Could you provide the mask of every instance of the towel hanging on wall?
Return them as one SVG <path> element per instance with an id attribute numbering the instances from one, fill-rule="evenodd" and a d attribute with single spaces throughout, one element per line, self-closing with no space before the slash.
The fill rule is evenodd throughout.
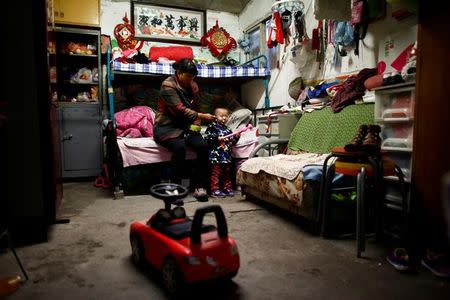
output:
<path id="1" fill-rule="evenodd" d="M 316 20 L 329 19 L 339 21 L 346 21 L 350 20 L 351 16 L 351 0 L 314 0 L 314 14 Z"/>

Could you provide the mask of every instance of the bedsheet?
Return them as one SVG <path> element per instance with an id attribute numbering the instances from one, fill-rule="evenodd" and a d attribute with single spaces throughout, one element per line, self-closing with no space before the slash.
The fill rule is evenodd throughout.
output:
<path id="1" fill-rule="evenodd" d="M 270 70 L 266 68 L 256 68 L 251 65 L 245 66 L 214 66 L 199 64 L 197 63 L 198 77 L 209 78 L 220 78 L 243 77 L 265 77 L 270 75 Z M 119 61 L 113 61 L 112 67 L 113 71 L 137 73 L 168 75 L 174 74 L 174 70 L 171 64 L 167 64 L 151 62 L 147 64 L 131 63 L 123 63 Z"/>
<path id="2" fill-rule="evenodd" d="M 149 164 L 170 161 L 172 154 L 164 147 L 158 144 L 151 137 L 133 138 L 117 137 L 117 143 L 122 157 L 123 167 L 145 164 Z M 259 142 L 252 140 L 249 141 L 242 141 L 246 143 L 236 144 L 232 150 L 232 156 L 235 158 L 247 158 Z M 188 149 L 186 155 L 186 159 L 196 159 L 196 153 Z"/>

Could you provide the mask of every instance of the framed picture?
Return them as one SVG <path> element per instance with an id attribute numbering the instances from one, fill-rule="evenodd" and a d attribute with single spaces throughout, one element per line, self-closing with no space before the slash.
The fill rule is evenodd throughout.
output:
<path id="1" fill-rule="evenodd" d="M 200 44 L 200 40 L 206 31 L 206 10 L 187 9 L 176 7 L 156 5 L 137 1 L 131 1 L 131 22 L 135 29 L 135 39 L 165 42 L 170 42 L 186 44 Z"/>

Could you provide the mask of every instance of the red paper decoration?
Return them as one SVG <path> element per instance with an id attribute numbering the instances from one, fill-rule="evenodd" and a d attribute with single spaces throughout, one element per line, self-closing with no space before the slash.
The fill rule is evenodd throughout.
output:
<path id="1" fill-rule="evenodd" d="M 234 49 L 237 45 L 235 39 L 231 37 L 227 31 L 218 25 L 218 20 L 215 25 L 207 32 L 207 34 L 202 37 L 200 41 L 202 46 L 209 48 L 212 55 L 220 59 L 224 59 L 227 55 L 230 50 Z"/>
<path id="2" fill-rule="evenodd" d="M 130 24 L 126 13 L 123 19 L 124 23 L 116 25 L 114 29 L 114 34 L 118 43 L 119 47 L 123 50 L 132 49 L 139 50 L 143 47 L 143 43 L 142 41 L 138 42 L 138 41 L 134 39 L 135 35 L 135 30 L 132 24 Z"/>

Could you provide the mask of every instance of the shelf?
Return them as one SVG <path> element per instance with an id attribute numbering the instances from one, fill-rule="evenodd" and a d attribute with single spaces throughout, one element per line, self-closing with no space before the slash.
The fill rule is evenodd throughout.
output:
<path id="1" fill-rule="evenodd" d="M 385 196 L 385 200 L 389 201 L 396 204 L 400 204 L 401 206 L 402 200 L 401 196 L 394 195 L 390 194 L 386 194 Z"/>
<path id="2" fill-rule="evenodd" d="M 60 55 L 67 57 L 85 57 L 98 58 L 98 55 L 94 54 L 90 55 L 84 54 L 74 54 L 64 53 L 60 53 Z"/>
<path id="3" fill-rule="evenodd" d="M 69 106 L 86 105 L 99 105 L 99 102 L 97 101 L 86 101 L 72 102 L 64 101 L 60 101 L 56 103 L 60 106 Z"/>
<path id="4" fill-rule="evenodd" d="M 403 118 L 376 118 L 375 120 L 376 122 L 385 123 L 408 123 L 413 121 L 415 119 L 412 117 L 405 117 Z"/>
<path id="5" fill-rule="evenodd" d="M 92 85 L 96 86 L 100 83 L 96 82 L 82 83 L 73 82 L 66 80 L 62 82 L 65 84 L 70 85 Z"/>
<path id="6" fill-rule="evenodd" d="M 415 85 L 415 81 L 411 81 L 413 82 L 407 82 L 396 84 L 383 86 L 376 88 L 373 89 L 373 91 L 379 91 L 393 89 L 407 87 L 414 87 Z"/>
<path id="7" fill-rule="evenodd" d="M 403 211 L 403 208 L 400 206 L 396 204 L 385 203 L 384 206 L 387 208 L 398 211 Z"/>
<path id="8" fill-rule="evenodd" d="M 387 176 L 383 177 L 383 179 L 388 181 L 395 182 L 399 182 L 399 180 L 397 176 Z M 405 177 L 404 180 L 405 183 L 410 183 L 410 179 L 409 179 Z"/>
<path id="9" fill-rule="evenodd" d="M 406 148 L 390 147 L 381 147 L 381 150 L 393 152 L 399 152 L 412 153 L 412 148 Z"/>

